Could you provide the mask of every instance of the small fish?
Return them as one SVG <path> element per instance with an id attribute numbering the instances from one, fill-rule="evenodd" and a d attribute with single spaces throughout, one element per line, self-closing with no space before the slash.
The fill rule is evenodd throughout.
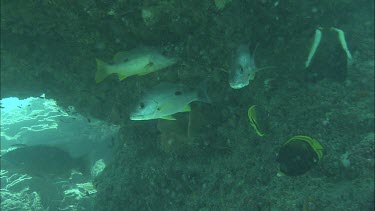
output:
<path id="1" fill-rule="evenodd" d="M 130 76 L 135 75 L 143 75 L 163 69 L 172 65 L 178 61 L 176 59 L 167 57 L 163 55 L 155 49 L 144 48 L 142 49 L 138 49 L 132 50 L 128 52 L 120 52 L 115 55 L 113 60 L 113 64 L 108 64 L 96 58 L 97 67 L 97 71 L 95 77 L 96 82 L 98 83 L 104 80 L 108 76 L 112 74 L 117 74 L 120 81 Z"/>
<path id="2" fill-rule="evenodd" d="M 229 83 L 232 89 L 239 89 L 249 85 L 249 81 L 254 79 L 257 70 L 254 59 L 255 49 L 253 55 L 251 55 L 249 48 L 247 45 L 240 45 L 237 50 L 234 59 L 233 66 L 230 70 L 229 75 Z"/>
<path id="3" fill-rule="evenodd" d="M 158 119 L 158 118 L 170 120 L 174 120 L 176 119 L 170 115 L 180 112 L 189 112 L 191 109 L 189 103 L 195 101 L 210 102 L 210 101 L 206 93 L 205 84 L 198 86 L 198 89 L 193 89 L 181 84 L 163 83 L 158 85 L 144 95 L 144 96 L 137 104 L 135 109 L 130 115 L 130 120 L 145 120 Z"/>
<path id="4" fill-rule="evenodd" d="M 260 128 L 259 123 L 258 125 L 257 114 L 256 105 L 251 106 L 248 110 L 248 116 L 250 123 L 259 137 L 260 135 L 261 137 L 265 135 Z"/>

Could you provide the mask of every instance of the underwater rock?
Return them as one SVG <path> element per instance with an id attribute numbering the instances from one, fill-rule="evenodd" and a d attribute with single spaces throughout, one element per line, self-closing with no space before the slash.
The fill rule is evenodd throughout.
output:
<path id="1" fill-rule="evenodd" d="M 188 136 L 188 121 L 189 123 L 188 115 L 184 114 L 178 114 L 176 120 L 174 121 L 159 119 L 158 122 L 157 127 L 160 132 L 161 132 L 160 139 L 160 146 L 163 151 L 169 153 L 175 153 L 180 151 L 187 147 L 191 141 L 191 140 Z"/>
<path id="2" fill-rule="evenodd" d="M 24 173 L 28 174 L 32 176 L 47 177 L 54 177 L 69 178 L 73 169 L 81 171 L 83 173 L 87 173 L 88 168 L 88 164 L 85 158 L 72 158 L 69 153 L 63 150 L 56 147 L 39 145 L 29 146 L 16 149 L 8 152 L 2 156 L 2 168 L 7 170 L 12 171 L 19 173 Z"/>
<path id="3" fill-rule="evenodd" d="M 186 150 L 190 147 L 195 146 L 197 139 L 200 135 L 205 133 L 207 128 L 204 126 L 208 124 L 208 121 L 203 112 L 200 108 L 195 105 L 189 113 L 180 113 L 176 116 L 176 120 L 173 121 L 161 119 L 158 120 L 157 128 L 161 132 L 160 139 L 160 145 L 161 149 L 165 152 L 172 153 L 179 153 Z"/>

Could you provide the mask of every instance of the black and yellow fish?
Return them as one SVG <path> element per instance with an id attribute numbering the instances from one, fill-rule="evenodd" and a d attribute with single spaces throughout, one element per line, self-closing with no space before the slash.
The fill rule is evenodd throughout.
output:
<path id="1" fill-rule="evenodd" d="M 311 169 L 319 163 L 323 156 L 323 146 L 316 140 L 310 137 L 306 136 L 299 135 L 291 138 L 284 143 L 280 149 L 277 158 L 278 163 L 279 161 L 278 174 L 280 176 L 297 176 L 301 175 L 305 173 Z"/>

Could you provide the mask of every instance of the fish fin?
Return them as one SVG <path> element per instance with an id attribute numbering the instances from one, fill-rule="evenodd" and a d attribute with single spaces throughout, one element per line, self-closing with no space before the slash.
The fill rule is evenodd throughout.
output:
<path id="1" fill-rule="evenodd" d="M 107 72 L 107 68 L 108 64 L 103 61 L 99 59 L 96 59 L 97 70 L 95 75 L 95 79 L 96 83 L 100 83 L 102 81 L 109 75 L 111 75 Z"/>
<path id="2" fill-rule="evenodd" d="M 129 52 L 125 51 L 121 51 L 121 52 L 116 53 L 113 58 L 113 62 L 119 64 L 117 63 L 121 63 L 127 61 L 129 58 Z"/>
<path id="3" fill-rule="evenodd" d="M 183 108 L 181 112 L 190 112 L 191 111 L 191 107 L 192 106 L 188 105 L 187 106 Z"/>
<path id="4" fill-rule="evenodd" d="M 118 77 L 120 81 L 124 80 L 125 78 L 129 77 L 129 75 L 123 74 L 118 74 Z"/>
<path id="5" fill-rule="evenodd" d="M 168 120 L 176 120 L 176 118 L 174 118 L 174 117 L 170 115 L 171 116 L 167 116 L 161 117 L 161 119 Z"/>

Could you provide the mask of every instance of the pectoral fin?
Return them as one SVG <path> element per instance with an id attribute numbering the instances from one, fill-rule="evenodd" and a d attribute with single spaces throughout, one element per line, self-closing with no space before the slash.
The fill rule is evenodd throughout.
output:
<path id="1" fill-rule="evenodd" d="M 191 107 L 192 106 L 188 105 L 187 106 L 183 108 L 181 112 L 190 112 L 191 111 Z"/>
<path id="2" fill-rule="evenodd" d="M 120 81 L 124 80 L 126 78 L 130 76 L 128 75 L 118 74 L 118 77 Z"/>

